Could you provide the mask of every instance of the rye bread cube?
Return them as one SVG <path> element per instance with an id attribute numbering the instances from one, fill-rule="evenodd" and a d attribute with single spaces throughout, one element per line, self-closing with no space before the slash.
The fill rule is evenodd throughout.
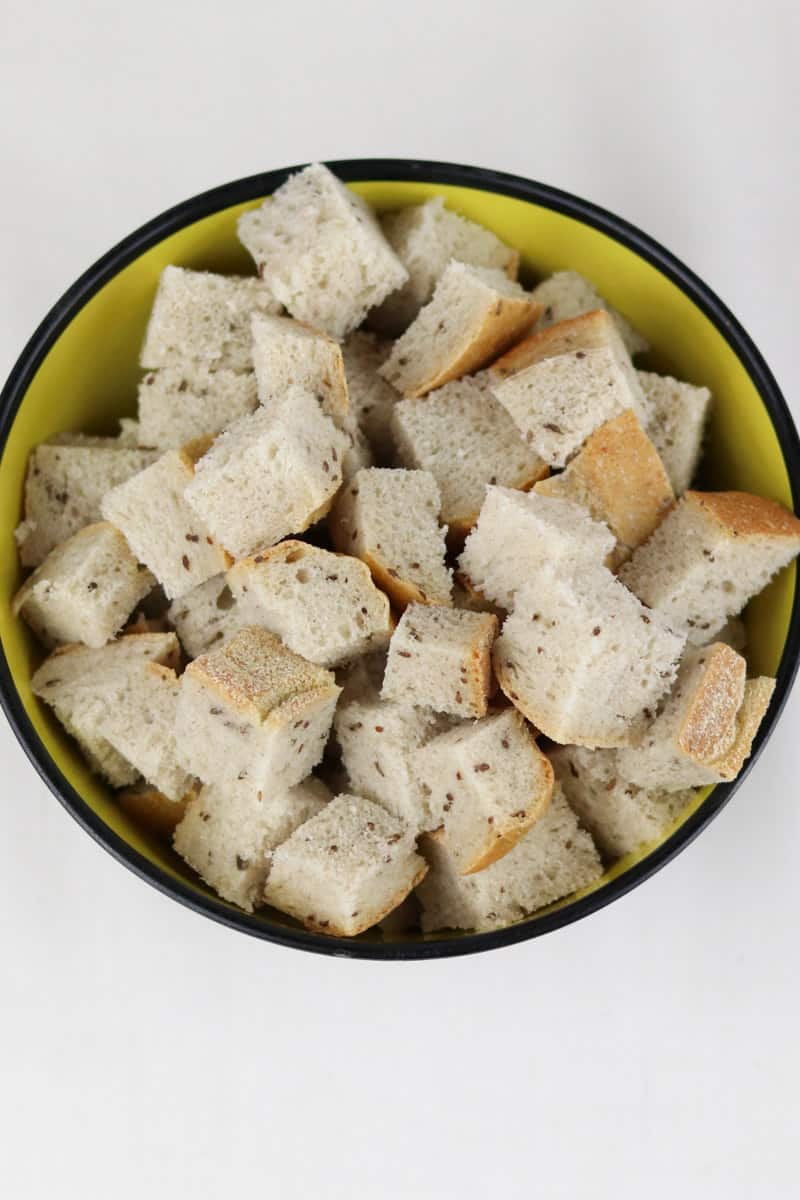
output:
<path id="1" fill-rule="evenodd" d="M 214 437 L 236 420 L 255 410 L 257 403 L 256 379 L 252 372 L 239 372 L 226 369 L 212 370 L 205 366 L 187 362 L 179 365 L 148 371 L 138 388 L 139 437 L 142 445 L 157 448 L 161 451 L 180 448 L 198 437 Z"/>
<path id="2" fill-rule="evenodd" d="M 192 661 L 182 677 L 176 724 L 181 762 L 204 782 L 225 785 L 246 780 L 259 790 L 286 789 L 301 781 L 321 759 L 340 691 L 333 674 L 310 663 L 286 648 L 277 636 L 260 628 L 246 627 L 222 647 Z"/>
<path id="3" fill-rule="evenodd" d="M 344 794 L 335 797 L 324 809 L 294 832 L 274 853 L 264 895 L 267 903 L 301 921 L 306 928 L 333 936 L 351 937 L 369 928 L 402 903 L 427 872 L 427 864 L 416 851 L 415 831 L 374 803 L 360 796 Z"/>
<path id="4" fill-rule="evenodd" d="M 51 647 L 59 643 L 83 642 L 91 647 L 101 647 L 119 632 L 136 606 L 155 587 L 155 579 L 131 552 L 124 536 L 114 525 L 99 523 L 85 527 L 65 542 L 54 548 L 15 596 L 12 606 L 14 614 L 23 617 L 45 646 Z"/>
<path id="5" fill-rule="evenodd" d="M 438 712 L 464 718 L 476 718 L 486 715 L 492 681 L 491 648 L 498 629 L 498 621 L 494 615 L 449 607 L 412 604 L 407 607 L 392 636 L 381 695 L 384 699 L 397 701 L 407 705 L 427 706 Z"/>

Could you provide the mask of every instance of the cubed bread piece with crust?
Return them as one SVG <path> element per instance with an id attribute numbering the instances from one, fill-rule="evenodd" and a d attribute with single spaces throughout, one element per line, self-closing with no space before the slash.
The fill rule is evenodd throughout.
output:
<path id="1" fill-rule="evenodd" d="M 168 611 L 168 619 L 175 629 L 188 658 L 194 659 L 214 648 L 218 648 L 247 625 L 257 623 L 248 620 L 241 611 L 230 588 L 225 574 L 218 574 L 172 603 Z"/>
<path id="2" fill-rule="evenodd" d="M 169 599 L 178 598 L 227 568 L 231 561 L 223 548 L 215 542 L 207 525 L 187 502 L 185 494 L 194 477 L 196 461 L 208 447 L 208 440 L 200 440 L 177 450 L 167 451 L 149 467 L 105 495 L 101 505 L 104 518 L 122 530 L 132 551 L 153 573 Z"/>
<path id="3" fill-rule="evenodd" d="M 438 280 L 432 297 L 405 332 L 394 344 L 390 355 L 380 369 L 381 374 L 406 396 L 422 396 L 452 380 L 476 372 L 499 355 L 530 329 L 542 310 L 524 289 L 498 270 L 471 266 L 452 259 Z"/>
<path id="4" fill-rule="evenodd" d="M 707 387 L 694 385 L 650 372 L 637 371 L 637 377 L 644 394 L 647 407 L 647 433 L 654 444 L 664 465 L 676 495 L 681 496 L 691 484 L 701 455 L 705 429 L 711 402 L 711 393 Z"/>
<path id="5" fill-rule="evenodd" d="M 309 544 L 290 539 L 235 564 L 226 576 L 242 620 L 269 630 L 278 635 L 287 647 L 314 663 L 328 667 L 337 666 L 355 657 L 388 644 L 392 626 L 389 599 L 373 582 L 368 567 L 357 558 L 331 552 Z"/>
<path id="6" fill-rule="evenodd" d="M 394 604 L 401 608 L 411 602 L 447 605 L 451 603 L 451 573 L 445 562 L 445 531 L 439 524 L 441 498 L 436 480 L 429 472 L 382 468 L 360 470 L 342 490 L 331 513 L 329 524 L 332 540 L 339 551 L 357 556 L 366 563 L 379 587 L 388 593 Z"/>
<path id="7" fill-rule="evenodd" d="M 555 786 L 550 804 L 542 816 L 506 855 L 483 870 L 467 875 L 461 873 L 441 833 L 422 838 L 421 848 L 429 864 L 429 872 L 416 891 L 422 908 L 421 924 L 424 932 L 448 929 L 484 931 L 502 928 L 531 914 L 543 907 L 591 885 L 601 877 L 603 868 L 591 836 L 580 827 L 560 788 Z"/>
<path id="8" fill-rule="evenodd" d="M 21 563 L 27 567 L 38 566 L 55 546 L 65 541 L 85 526 L 101 520 L 101 500 L 106 493 L 150 465 L 158 456 L 155 451 L 131 448 L 114 438 L 96 438 L 79 441 L 64 441 L 63 435 L 37 446 L 29 457 L 24 494 L 24 520 L 15 534 Z"/>
<path id="9" fill-rule="evenodd" d="M 415 832 L 372 801 L 356 795 L 341 794 L 333 799 L 322 811 L 305 823 L 274 851 L 264 894 L 268 904 L 300 920 L 308 929 L 334 936 L 351 937 L 369 928 L 402 903 L 427 872 L 427 864 L 416 851 Z"/>
<path id="10" fill-rule="evenodd" d="M 176 826 L 184 817 L 188 804 L 197 794 L 193 791 L 188 792 L 178 800 L 172 800 L 147 783 L 134 787 L 129 787 L 119 793 L 116 798 L 120 808 L 127 814 L 138 827 L 160 838 L 171 838 Z"/>
<path id="11" fill-rule="evenodd" d="M 390 428 L 390 417 L 400 393 L 379 374 L 379 368 L 387 358 L 392 344 L 369 331 L 357 330 L 344 343 L 342 350 L 351 413 L 364 433 L 378 464 L 388 464 L 394 456 L 394 446 Z"/>
<path id="12" fill-rule="evenodd" d="M 248 626 L 223 646 L 192 661 L 182 677 L 175 732 L 182 763 L 205 783 L 226 784 L 246 779 L 258 789 L 288 788 L 304 779 L 322 757 L 340 690 L 332 674 L 289 651 L 274 633 Z"/>
<path id="13" fill-rule="evenodd" d="M 646 421 L 646 408 L 642 389 L 628 353 L 612 318 L 603 310 L 597 310 L 539 331 L 521 342 L 492 364 L 493 394 L 507 410 L 530 446 L 552 467 L 562 467 L 594 430 L 626 409 L 632 409 L 642 421 Z"/>
<path id="14" fill-rule="evenodd" d="M 588 280 L 576 272 L 567 270 L 555 273 L 534 288 L 532 294 L 544 307 L 544 311 L 537 325 L 537 330 L 547 328 L 556 323 L 582 315 L 593 310 L 604 309 L 610 314 L 630 355 L 634 356 L 649 349 L 648 341 L 628 322 L 626 318 L 603 299 Z"/>
<path id="15" fill-rule="evenodd" d="M 735 736 L 731 746 L 707 767 L 708 773 L 702 782 L 705 784 L 732 781 L 738 777 L 746 761 L 751 755 L 753 743 L 772 699 L 777 681 L 770 677 L 757 677 L 746 681 L 743 702 L 737 714 Z"/>
<path id="16" fill-rule="evenodd" d="M 272 545 L 288 535 L 302 532 L 326 513 L 342 481 L 342 459 L 348 444 L 346 437 L 320 409 L 314 395 L 301 389 L 291 389 L 274 412 L 264 407 L 231 425 L 197 463 L 195 473 L 185 492 L 186 501 L 213 536 L 236 560 Z"/>
<path id="17" fill-rule="evenodd" d="M 176 851 L 222 898 L 249 912 L 263 905 L 264 884 L 271 866 L 271 852 L 304 823 L 323 809 L 331 796 L 325 785 L 314 779 L 308 779 L 284 792 L 265 791 L 246 781 L 224 786 L 205 785 L 189 804 L 174 833 L 173 844 Z"/>
<path id="18" fill-rule="evenodd" d="M 540 481 L 534 488 L 537 494 L 570 500 L 586 510 L 593 519 L 607 524 L 617 539 L 616 561 L 625 561 L 633 550 L 650 536 L 673 504 L 675 498 L 666 471 L 656 450 L 632 410 L 626 410 L 593 432 L 563 472 Z"/>
<path id="19" fill-rule="evenodd" d="M 336 736 L 341 749 L 343 763 L 352 787 L 401 818 L 416 831 L 431 829 L 437 822 L 432 816 L 426 792 L 420 781 L 415 754 L 432 737 L 442 730 L 442 723 L 430 709 L 413 708 L 410 704 L 399 704 L 381 700 L 370 688 L 360 699 L 344 700 L 340 703 L 335 720 Z"/>
<path id="20" fill-rule="evenodd" d="M 683 633 L 691 644 L 700 645 L 706 642 L 783 568 L 800 552 L 800 520 L 774 501 L 740 492 L 707 493 L 689 490 L 644 544 L 638 548 L 620 572 L 620 579 L 647 605 L 675 630 Z"/>
<path id="21" fill-rule="evenodd" d="M 558 781 L 570 805 L 601 851 L 608 859 L 614 860 L 639 849 L 642 845 L 656 842 L 669 832 L 696 795 L 694 790 L 667 791 L 659 786 L 644 788 L 626 781 L 619 772 L 617 751 L 569 746 L 554 749 L 550 755 Z"/>
<path id="22" fill-rule="evenodd" d="M 432 296 L 435 285 L 451 259 L 475 266 L 501 270 L 512 280 L 516 280 L 520 254 L 499 240 L 491 231 L 446 208 L 443 197 L 436 196 L 425 202 L 384 214 L 381 218 L 381 226 L 389 242 L 408 272 L 408 281 L 388 297 L 370 316 L 370 324 L 393 337 L 402 333 Z"/>
<path id="23" fill-rule="evenodd" d="M 569 574 L 558 564 L 543 565 L 528 585 L 516 595 L 514 611 L 507 617 L 494 647 L 494 670 L 503 692 L 539 731 L 560 744 L 614 746 L 635 743 L 675 678 L 684 640 L 644 607 L 605 567 L 584 567 Z"/>
<path id="24" fill-rule="evenodd" d="M 605 525 L 595 521 L 578 505 L 569 500 L 540 495 L 537 490 L 529 494 L 490 485 L 476 525 L 466 541 L 459 563 L 461 577 L 466 586 L 509 611 L 512 607 L 517 590 L 535 577 L 538 571 L 547 564 L 562 564 L 568 570 L 602 564 L 614 550 L 615 539 Z"/>
<path id="25" fill-rule="evenodd" d="M 99 523 L 86 527 L 52 550 L 15 596 L 12 605 L 14 615 L 23 617 L 43 643 L 50 648 L 59 643 L 82 642 L 93 647 L 101 647 L 119 632 L 136 606 L 153 588 L 155 581 L 151 573 L 136 560 L 121 532 L 111 524 Z"/>
<path id="26" fill-rule="evenodd" d="M 157 448 L 161 451 L 179 448 L 200 437 L 214 437 L 236 420 L 255 410 L 257 403 L 256 381 L 253 372 L 239 372 L 226 369 L 212 369 L 200 364 L 188 362 L 147 372 L 138 388 L 139 436 L 142 445 Z"/>
<path id="27" fill-rule="evenodd" d="M 189 362 L 212 369 L 223 368 L 238 371 L 252 371 L 251 317 L 254 312 L 277 313 L 282 309 L 268 288 L 258 278 L 226 276 L 167 265 L 161 275 L 140 357 L 142 368 L 180 367 Z"/>
<path id="28" fill-rule="evenodd" d="M 421 398 L 406 398 L 395 406 L 392 416 L 392 432 L 400 465 L 427 470 L 437 479 L 442 499 L 441 519 L 457 537 L 464 537 L 474 525 L 485 499 L 487 484 L 526 490 L 548 473 L 548 467 L 526 444 L 509 415 L 488 390 L 488 372 L 455 380 Z"/>
<path id="29" fill-rule="evenodd" d="M 553 793 L 553 770 L 547 757 L 539 750 L 530 729 L 514 707 L 442 733 L 417 752 L 416 759 L 420 778 L 431 792 L 429 804 L 436 823 L 443 825 L 443 841 L 460 875 L 482 870 L 505 855 L 546 811 Z"/>
<path id="30" fill-rule="evenodd" d="M 93 720 L 88 716 L 85 720 L 79 711 L 74 711 L 71 717 L 56 709 L 60 722 L 66 731 L 76 742 L 92 772 L 104 779 L 115 788 L 124 788 L 141 782 L 141 773 L 130 763 L 105 739 L 96 735 Z"/>
<path id="31" fill-rule="evenodd" d="M 256 262 L 258 272 L 276 298 L 297 318 L 340 340 L 362 323 L 369 310 L 406 282 L 407 272 L 388 243 L 371 208 L 322 165 L 316 163 L 289 177 L 259 208 L 243 213 L 238 222 L 239 238 Z"/>
<path id="32" fill-rule="evenodd" d="M 498 629 L 497 617 L 488 613 L 477 613 L 451 607 L 411 604 L 406 609 L 392 635 L 381 695 L 385 699 L 423 707 L 462 718 L 476 718 L 486 715 L 492 682 L 491 648 Z"/>

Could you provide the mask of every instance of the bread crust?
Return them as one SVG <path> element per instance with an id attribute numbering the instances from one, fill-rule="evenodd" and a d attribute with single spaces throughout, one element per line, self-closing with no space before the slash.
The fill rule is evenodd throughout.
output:
<path id="1" fill-rule="evenodd" d="M 507 378 L 545 359 L 577 351 L 604 347 L 618 336 L 612 317 L 604 310 L 595 309 L 581 315 L 561 321 L 531 334 L 494 361 L 491 365 L 492 372 L 500 378 Z M 540 306 L 542 313 L 545 306 Z"/>
<path id="2" fill-rule="evenodd" d="M 354 927 L 346 929 L 328 922 L 323 924 L 310 918 L 303 918 L 302 923 L 308 930 L 329 936 L 342 937 L 354 937 L 375 925 L 401 904 L 426 875 L 429 868 L 424 860 L 409 886 L 404 885 L 396 895 L 375 915 L 356 923 Z"/>
<path id="3" fill-rule="evenodd" d="M 552 765 L 536 745 L 536 751 L 544 761 L 545 785 L 540 792 L 534 793 L 522 810 L 526 814 L 522 817 L 510 817 L 499 829 L 496 824 L 492 828 L 497 831 L 486 837 L 483 851 L 458 873 L 462 875 L 474 874 L 484 869 L 505 856 L 538 821 L 548 809 L 551 802 L 554 788 L 554 770 Z M 535 740 L 528 726 L 524 725 L 534 745 Z M 524 724 L 520 715 L 520 722 Z"/>
<path id="4" fill-rule="evenodd" d="M 752 743 L 769 706 L 776 686 L 775 679 L 768 677 L 758 677 L 746 682 L 743 702 L 736 717 L 736 732 L 734 741 L 725 753 L 709 765 L 714 772 L 718 774 L 720 780 L 725 782 L 736 779 L 752 749 Z"/>
<path id="5" fill-rule="evenodd" d="M 704 668 L 698 686 L 686 708 L 676 740 L 677 748 L 695 761 L 709 765 L 729 748 L 735 737 L 736 718 L 743 701 L 746 672 L 746 663 L 743 657 L 724 643 L 716 643 L 701 652 Z"/>
<path id="6" fill-rule="evenodd" d="M 786 508 L 774 501 L 747 493 L 733 491 L 713 493 L 689 490 L 685 493 L 684 502 L 700 509 L 713 518 L 730 536 L 761 537 L 786 537 L 800 546 L 800 520 Z"/>
<path id="7" fill-rule="evenodd" d="M 189 791 L 178 801 L 170 800 L 155 788 L 148 785 L 126 788 L 118 793 L 116 798 L 120 808 L 139 826 L 148 832 L 162 838 L 170 838 L 176 826 L 183 818 L 187 805 L 197 794 L 193 791 Z"/>

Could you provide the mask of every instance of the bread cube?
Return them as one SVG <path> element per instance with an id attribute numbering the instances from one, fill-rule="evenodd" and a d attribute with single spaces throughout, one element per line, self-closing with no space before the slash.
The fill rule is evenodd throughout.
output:
<path id="1" fill-rule="evenodd" d="M 620 573 L 620 578 L 647 605 L 675 630 L 683 633 L 694 646 L 705 643 L 782 569 L 800 552 L 800 520 L 772 500 L 737 492 L 706 493 L 689 490 L 645 543 L 639 547 Z"/>
<path id="2" fill-rule="evenodd" d="M 462 875 L 441 834 L 427 835 L 420 845 L 429 864 L 429 871 L 416 891 L 422 908 L 421 924 L 425 933 L 447 928 L 480 931 L 498 929 L 515 922 L 554 902 L 591 885 L 601 877 L 603 869 L 591 836 L 580 827 L 560 788 L 556 787 L 549 806 L 542 816 L 506 855 L 483 870 L 466 875 Z"/>
<path id="3" fill-rule="evenodd" d="M 285 792 L 264 791 L 245 781 L 224 786 L 205 785 L 190 803 L 174 834 L 173 842 L 176 852 L 224 899 L 249 912 L 263 905 L 264 884 L 270 869 L 272 851 L 308 820 L 324 808 L 330 795 L 326 787 L 315 779 L 308 779 Z"/>
<path id="4" fill-rule="evenodd" d="M 485 716 L 492 683 L 491 647 L 498 630 L 498 619 L 490 613 L 477 613 L 450 607 L 411 604 L 406 609 L 391 639 L 386 670 L 381 694 L 384 699 L 420 706 L 428 706 L 436 711 L 464 718 Z"/>
<path id="5" fill-rule="evenodd" d="M 516 279 L 519 260 L 518 252 L 500 241 L 491 231 L 444 207 L 444 197 L 436 196 L 425 202 L 388 213 L 381 217 L 381 226 L 390 244 L 408 272 L 408 281 L 388 297 L 370 316 L 370 324 L 394 337 L 402 333 L 432 296 L 435 285 L 452 258 L 471 265 L 501 270 L 512 280 Z"/>
<path id="6" fill-rule="evenodd" d="M 85 720 L 81 713 L 77 711 L 68 717 L 59 713 L 60 722 L 66 731 L 76 742 L 87 764 L 92 772 L 105 780 L 115 788 L 124 788 L 141 782 L 141 773 L 130 763 L 105 739 L 96 735 L 93 721 L 88 716 Z"/>
<path id="7" fill-rule="evenodd" d="M 440 734 L 417 752 L 416 760 L 420 777 L 430 791 L 429 804 L 435 823 L 443 826 L 443 842 L 460 875 L 482 870 L 505 855 L 546 811 L 553 793 L 553 770 L 548 759 L 538 748 L 531 731 L 516 709 L 512 708 Z"/>
<path id="8" fill-rule="evenodd" d="M 392 344 L 368 331 L 357 330 L 346 339 L 342 351 L 351 412 L 364 432 L 377 462 L 382 465 L 390 463 L 394 454 L 394 447 L 390 426 L 391 413 L 400 394 L 379 374 L 379 368 L 387 358 Z"/>
<path id="9" fill-rule="evenodd" d="M 171 800 L 147 783 L 134 787 L 129 787 L 119 793 L 117 799 L 120 808 L 144 831 L 160 838 L 171 838 L 176 826 L 184 817 L 188 804 L 196 796 L 192 790 L 178 800 Z"/>
<path id="10" fill-rule="evenodd" d="M 358 559 L 338 554 L 295 540 L 286 540 L 279 545 L 239 562 L 229 571 L 227 579 L 242 620 L 269 630 L 278 635 L 287 647 L 314 663 L 328 667 L 337 666 L 354 657 L 388 644 L 392 626 L 388 597 L 374 585 L 368 567 Z"/>
<path id="11" fill-rule="evenodd" d="M 438 522 L 441 500 L 436 480 L 429 472 L 382 468 L 360 470 L 341 491 L 330 517 L 329 526 L 334 545 L 342 552 L 356 555 L 368 565 L 378 586 L 388 593 L 394 604 L 401 608 L 410 603 L 451 604 L 451 573 L 445 562 L 445 534 Z"/>
<path id="12" fill-rule="evenodd" d="M 668 476 L 657 452 L 632 410 L 626 410 L 593 432 L 563 472 L 538 482 L 534 489 L 537 494 L 570 500 L 586 510 L 594 520 L 606 523 L 617 539 L 616 562 L 625 561 L 634 549 L 648 538 L 674 503 L 674 496 Z"/>
<path id="13" fill-rule="evenodd" d="M 301 921 L 306 928 L 334 936 L 351 937 L 371 927 L 399 905 L 427 873 L 426 862 L 417 854 L 414 832 L 382 808 L 361 796 L 343 794 L 334 798 L 324 809 L 304 824 L 274 851 L 264 894 L 267 903 Z"/>
<path id="14" fill-rule="evenodd" d="M 164 450 L 180 448 L 198 437 L 215 436 L 239 418 L 253 411 L 257 404 L 256 380 L 252 372 L 243 373 L 225 369 L 212 370 L 205 366 L 188 362 L 147 372 L 140 384 L 138 392 L 139 427 L 138 434 L 142 444 Z"/>
<path id="15" fill-rule="evenodd" d="M 662 460 L 676 495 L 681 496 L 691 484 L 701 455 L 704 433 L 711 402 L 711 394 L 708 388 L 679 381 L 671 377 L 637 370 L 637 377 L 644 394 L 647 407 L 647 431 Z"/>
<path id="16" fill-rule="evenodd" d="M 626 409 L 632 409 L 642 422 L 646 422 L 646 406 L 640 383 L 613 319 L 603 310 L 596 310 L 535 333 L 492 364 L 493 394 L 506 409 L 531 447 L 552 467 L 562 467 L 594 430 Z"/>
<path id="17" fill-rule="evenodd" d="M 221 645 L 247 625 L 255 622 L 248 621 L 240 609 L 230 588 L 225 574 L 218 574 L 173 602 L 168 611 L 169 621 L 174 627 L 188 658 L 193 659 Z"/>
<path id="18" fill-rule="evenodd" d="M 453 380 L 477 371 L 498 356 L 533 326 L 542 309 L 521 286 L 496 269 L 473 267 L 452 259 L 438 280 L 432 297 L 395 345 L 379 372 L 405 396 L 420 396 Z"/>
<path id="19" fill-rule="evenodd" d="M 185 493 L 187 502 L 216 539 L 235 558 L 241 558 L 274 544 L 289 534 L 301 533 L 326 513 L 342 479 L 342 458 L 348 444 L 345 436 L 320 409 L 313 394 L 292 388 L 275 414 L 264 407 L 238 421 L 222 434 L 199 462 Z"/>
<path id="20" fill-rule="evenodd" d="M 113 438 L 98 438 L 64 441 L 62 436 L 35 447 L 30 456 L 25 480 L 24 519 L 16 533 L 21 564 L 27 567 L 38 566 L 55 547 L 72 536 L 85 526 L 101 520 L 101 501 L 106 492 L 127 480 L 155 461 L 157 455 L 154 451 L 130 448 Z"/>
<path id="21" fill-rule="evenodd" d="M 188 362 L 211 369 L 252 371 L 251 317 L 254 312 L 279 313 L 280 305 L 265 285 L 256 278 L 226 276 L 167 265 L 161 275 L 140 358 L 142 368 L 181 367 Z"/>
<path id="22" fill-rule="evenodd" d="M 362 323 L 368 311 L 406 281 L 407 273 L 385 238 L 374 214 L 365 201 L 346 188 L 323 164 L 312 164 L 289 178 L 258 208 L 241 215 L 238 225 L 239 238 L 256 262 L 258 271 L 276 298 L 297 318 L 340 340 Z"/>
<path id="23" fill-rule="evenodd" d="M 459 561 L 461 583 L 471 592 L 511 610 L 518 589 L 536 576 L 539 570 L 548 564 L 562 564 L 568 570 L 602 564 L 613 551 L 616 540 L 604 524 L 593 521 L 583 509 L 569 500 L 544 496 L 535 491 L 529 494 L 490 485 L 476 525 L 467 540 Z"/>
<path id="24" fill-rule="evenodd" d="M 273 633 L 248 626 L 223 646 L 192 661 L 182 677 L 176 724 L 181 762 L 205 783 L 226 784 L 246 780 L 258 790 L 288 789 L 302 780 L 322 757 L 340 690 L 333 675 L 288 650 Z"/>
<path id="25" fill-rule="evenodd" d="M 207 446 L 207 442 L 199 442 L 164 454 L 148 468 L 106 494 L 102 502 L 103 517 L 122 530 L 133 552 L 153 573 L 169 599 L 177 599 L 228 567 L 230 561 L 223 548 L 215 542 L 208 527 L 186 500 L 185 493 L 194 476 L 196 459 Z"/>
<path id="26" fill-rule="evenodd" d="M 457 537 L 464 537 L 475 524 L 485 498 L 487 484 L 526 490 L 548 473 L 547 465 L 528 447 L 509 415 L 488 390 L 488 372 L 447 383 L 424 397 L 403 399 L 393 410 L 391 428 L 397 450 L 397 460 L 403 466 L 426 470 L 433 474 L 439 486 L 442 500 L 441 519 Z"/>
<path id="27" fill-rule="evenodd" d="M 92 647 L 101 647 L 119 632 L 136 606 L 153 588 L 155 581 L 150 572 L 136 560 L 121 532 L 109 523 L 99 523 L 86 527 L 53 550 L 17 593 L 12 604 L 13 615 L 22 616 L 46 646 L 81 641 Z"/>
<path id="28" fill-rule="evenodd" d="M 579 316 L 594 310 L 605 309 L 611 316 L 630 355 L 634 356 L 649 349 L 648 341 L 630 325 L 626 318 L 603 299 L 589 281 L 574 271 L 563 271 L 555 273 L 533 289 L 532 296 L 545 307 L 536 327 L 537 331 L 547 328 L 556 323 Z"/>

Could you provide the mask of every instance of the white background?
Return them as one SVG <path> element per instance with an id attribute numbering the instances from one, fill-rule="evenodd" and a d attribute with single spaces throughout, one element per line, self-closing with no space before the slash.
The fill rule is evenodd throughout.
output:
<path id="1" fill-rule="evenodd" d="M 484 1197 L 794 1197 L 798 1110 L 799 691 L 749 781 L 710 829 L 660 876 L 595 917 L 536 942 L 458 961 L 398 965 L 329 960 L 269 946 L 216 926 L 155 893 L 96 847 L 43 788 L 5 726 L 0 731 L 0 1171 L 8 1197 L 270 1196 L 281 1198 Z M 229 178 L 318 157 L 417 156 L 494 166 L 559 185 L 615 210 L 669 246 L 715 288 L 756 338 L 791 402 L 800 384 L 797 355 L 798 19 L 794 3 L 571 2 L 223 3 L 136 0 L 133 5 L 5 1 L 0 49 L 0 372 L 4 377 L 35 324 L 72 279 L 123 235 L 169 205 Z"/>

